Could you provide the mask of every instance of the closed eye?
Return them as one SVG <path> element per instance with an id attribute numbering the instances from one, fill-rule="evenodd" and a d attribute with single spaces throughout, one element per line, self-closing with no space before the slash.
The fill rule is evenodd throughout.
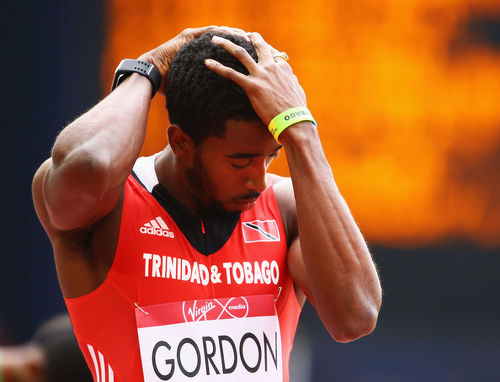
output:
<path id="1" fill-rule="evenodd" d="M 230 161 L 231 166 L 237 169 L 242 169 L 250 165 L 251 161 L 251 158 L 242 158 L 240 159 L 234 159 Z"/>
<path id="2" fill-rule="evenodd" d="M 260 154 L 254 153 L 233 153 L 235 154 L 226 155 L 226 157 L 230 159 L 229 162 L 231 166 L 237 169 L 243 169 L 251 165 L 253 159 L 260 157 Z M 277 149 L 267 156 L 268 161 L 269 160 L 268 164 L 275 158 L 279 156 L 280 151 L 283 146 L 277 147 Z"/>

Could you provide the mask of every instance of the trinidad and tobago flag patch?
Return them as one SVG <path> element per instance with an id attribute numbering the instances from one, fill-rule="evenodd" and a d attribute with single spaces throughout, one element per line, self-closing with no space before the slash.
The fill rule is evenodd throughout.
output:
<path id="1" fill-rule="evenodd" d="M 280 241 L 280 237 L 278 228 L 277 224 L 275 220 L 256 220 L 249 222 L 243 222 L 242 225 L 243 234 L 245 243 L 263 242 L 270 241 Z"/>

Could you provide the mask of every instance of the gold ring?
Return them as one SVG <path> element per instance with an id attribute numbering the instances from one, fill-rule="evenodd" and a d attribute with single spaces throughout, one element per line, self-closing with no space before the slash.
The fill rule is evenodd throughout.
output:
<path id="1" fill-rule="evenodd" d="M 278 53 L 273 55 L 273 58 L 280 58 L 286 61 L 287 63 L 289 59 L 289 58 L 286 52 L 280 52 Z"/>

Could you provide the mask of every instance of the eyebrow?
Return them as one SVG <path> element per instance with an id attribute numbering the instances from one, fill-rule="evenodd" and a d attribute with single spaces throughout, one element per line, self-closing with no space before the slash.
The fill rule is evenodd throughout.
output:
<path id="1" fill-rule="evenodd" d="M 228 158 L 252 158 L 257 157 L 263 155 L 262 153 L 257 153 L 239 152 L 238 152 L 230 154 L 224 156 Z M 283 146 L 284 145 L 280 145 L 272 152 L 276 152 L 280 150 Z"/>

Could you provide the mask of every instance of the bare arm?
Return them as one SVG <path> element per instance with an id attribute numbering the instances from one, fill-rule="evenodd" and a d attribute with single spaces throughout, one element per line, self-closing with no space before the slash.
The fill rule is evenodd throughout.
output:
<path id="1" fill-rule="evenodd" d="M 291 273 L 295 280 L 312 300 L 325 326 L 336 340 L 343 342 L 351 341 L 372 331 L 375 326 L 381 302 L 381 288 L 376 269 L 366 244 L 346 205 L 335 183 L 331 169 L 324 155 L 316 129 L 311 122 L 301 122 L 290 127 L 279 136 L 286 151 L 293 184 L 293 190 L 284 191 L 285 205 L 292 206 L 294 215 L 297 219 L 300 243 L 296 237 L 290 247 L 288 264 Z M 285 61 L 279 58 L 275 61 L 272 56 L 275 51 L 257 34 L 249 35 L 259 55 L 259 64 L 255 63 L 248 54 L 229 41 L 214 39 L 214 42 L 224 47 L 242 62 L 250 73 L 246 76 L 211 60 L 207 61 L 207 66 L 217 73 L 239 84 L 247 93 L 257 113 L 266 125 L 278 114 L 293 107 L 306 105 L 305 95 L 290 67 Z"/>
<path id="2" fill-rule="evenodd" d="M 381 288 L 376 269 L 366 244 L 334 180 L 333 175 L 324 155 L 316 130 L 310 123 L 301 123 L 291 127 L 280 136 L 280 140 L 284 144 L 291 174 L 297 210 L 298 228 L 300 235 L 300 247 L 290 253 L 290 256 L 299 256 L 298 249 L 300 249 L 307 279 L 307 294 L 311 296 L 320 316 L 332 335 L 339 341 L 350 341 L 369 333 L 374 329 L 381 302 Z M 298 271 L 291 269 L 292 274 Z"/>
<path id="3" fill-rule="evenodd" d="M 92 225 L 110 212 L 119 200 L 125 182 L 138 156 L 144 140 L 152 88 L 149 79 L 134 73 L 97 105 L 70 124 L 59 134 L 53 147 L 51 158 L 37 172 L 33 186 L 34 199 L 38 209 L 46 210 L 51 224 L 43 222 L 45 226 L 49 225 L 62 232 Z M 165 78 L 169 65 L 179 48 L 192 39 L 208 31 L 219 31 L 245 34 L 240 30 L 223 27 L 203 27 L 205 28 L 187 29 L 164 44 L 142 55 L 140 59 L 153 63 Z"/>
<path id="4" fill-rule="evenodd" d="M 58 136 L 52 150 L 51 165 L 47 167 L 46 172 L 36 174 L 44 177 L 42 184 L 43 196 L 51 222 L 58 230 L 69 230 L 92 224 L 110 212 L 118 200 L 123 185 L 141 148 L 144 137 L 152 87 L 148 79 L 134 73 L 107 97 L 93 108 L 66 127 Z"/>

